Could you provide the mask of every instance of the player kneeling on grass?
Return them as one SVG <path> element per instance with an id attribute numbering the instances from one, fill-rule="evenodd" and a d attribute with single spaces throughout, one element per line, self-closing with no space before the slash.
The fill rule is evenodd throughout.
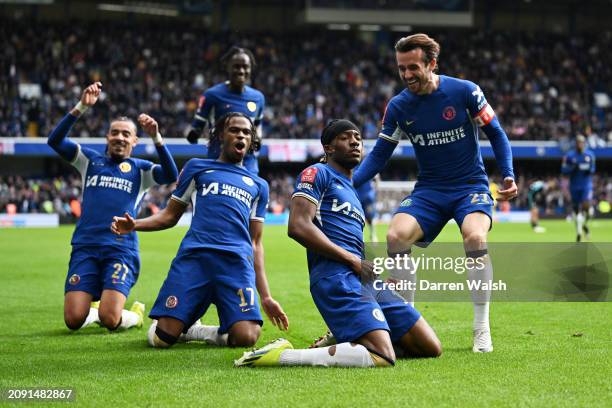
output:
<path id="1" fill-rule="evenodd" d="M 289 221 L 289 236 L 307 248 L 311 292 L 314 302 L 338 343 L 329 347 L 295 350 L 287 340 L 279 339 L 260 349 L 247 353 L 235 362 L 235 366 L 268 366 L 293 365 L 365 367 L 394 365 L 396 358 L 394 344 L 408 357 L 435 357 L 441 354 L 441 345 L 434 331 L 417 311 L 394 292 L 374 289 L 371 272 L 371 263 L 363 260 L 363 235 L 364 219 L 363 210 L 351 181 L 352 169 L 361 161 L 362 143 L 359 129 L 349 120 L 333 120 L 324 128 L 321 139 L 325 151 L 326 163 L 319 163 L 304 170 L 298 178 L 293 196 Z"/>
<path id="2" fill-rule="evenodd" d="M 127 214 L 124 218 L 116 217 L 111 228 L 117 235 L 135 231 L 157 231 L 175 226 L 192 199 L 193 218 L 149 316 L 158 321 L 149 328 L 148 339 L 150 346 L 166 348 L 173 345 L 182 333 L 186 333 L 186 340 L 202 340 L 210 344 L 248 347 L 255 344 L 260 334 L 260 327 L 263 323 L 257 300 L 256 286 L 264 310 L 273 324 L 284 330 L 288 327 L 288 319 L 281 306 L 271 296 L 265 272 L 262 236 L 264 218 L 268 202 L 269 188 L 266 181 L 250 173 L 241 164 L 250 148 L 255 129 L 250 119 L 241 113 L 232 112 L 220 117 L 212 133 L 222 141 L 222 152 L 218 160 L 194 159 L 187 162 L 180 175 L 178 185 L 165 209 L 150 217 L 135 220 Z M 195 324 L 211 304 L 216 305 L 221 326 L 207 326 Z"/>
<path id="3" fill-rule="evenodd" d="M 65 286 L 64 319 L 68 328 L 75 330 L 93 323 L 99 323 L 111 330 L 143 325 L 144 305 L 135 301 L 130 311 L 123 309 L 131 288 L 138 279 L 140 265 L 137 234 L 131 233 L 123 237 L 116 237 L 107 229 L 115 214 L 124 212 L 136 216 L 141 201 L 148 188 L 156 184 L 168 184 L 176 181 L 178 170 L 158 131 L 158 125 L 154 119 L 144 114 L 139 115 L 138 122 L 155 143 L 161 165 L 130 157 L 133 147 L 137 144 L 136 126 L 131 119 L 124 117 L 112 120 L 106 137 L 107 145 L 105 155 L 81 146 L 66 137 L 73 125 L 86 110 L 95 104 L 101 92 L 102 83 L 96 82 L 85 89 L 78 104 L 61 121 L 49 136 L 48 143 L 60 156 L 71 163 L 81 175 L 83 188 L 82 195 L 82 213 L 72 237 L 72 251 Z M 90 307 L 92 300 L 97 301 L 94 307 Z"/>

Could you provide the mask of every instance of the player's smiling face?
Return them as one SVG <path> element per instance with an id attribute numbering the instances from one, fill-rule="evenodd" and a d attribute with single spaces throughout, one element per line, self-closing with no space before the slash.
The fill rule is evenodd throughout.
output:
<path id="1" fill-rule="evenodd" d="M 425 54 L 421 48 L 416 48 L 407 52 L 396 52 L 396 60 L 400 77 L 411 93 L 418 94 L 424 94 L 429 93 L 433 90 L 431 86 L 433 82 L 433 71 L 436 65 L 436 60 L 432 60 L 428 65 L 424 60 Z"/>
<path id="2" fill-rule="evenodd" d="M 252 136 L 252 128 L 251 123 L 247 118 L 238 116 L 230 118 L 224 129 L 222 136 L 223 150 L 221 160 L 226 162 L 235 163 L 235 164 L 240 163 L 248 152 L 250 148 Z"/>
<path id="3" fill-rule="evenodd" d="M 130 157 L 133 148 L 137 143 L 136 129 L 133 122 L 129 121 L 118 120 L 111 123 L 110 128 L 107 134 L 107 151 L 111 158 L 115 160 L 121 160 Z"/>
<path id="4" fill-rule="evenodd" d="M 228 63 L 228 71 L 231 84 L 233 88 L 241 88 L 250 80 L 251 72 L 251 64 L 250 59 L 248 55 L 244 53 L 238 53 L 231 58 Z"/>
<path id="5" fill-rule="evenodd" d="M 332 142 L 327 148 L 327 152 L 331 159 L 346 169 L 350 170 L 360 163 L 362 154 L 362 141 L 361 134 L 354 130 L 348 130 L 337 135 Z"/>

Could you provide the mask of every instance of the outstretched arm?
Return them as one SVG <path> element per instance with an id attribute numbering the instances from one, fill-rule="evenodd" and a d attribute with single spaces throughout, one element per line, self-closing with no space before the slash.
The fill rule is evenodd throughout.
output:
<path id="1" fill-rule="evenodd" d="M 78 149 L 78 145 L 66 137 L 74 124 L 78 119 L 87 109 L 95 104 L 101 92 L 102 83 L 96 82 L 87 87 L 83 92 L 79 102 L 60 122 L 49 135 L 47 143 L 54 150 L 64 159 L 71 162 L 75 159 Z"/>
<path id="2" fill-rule="evenodd" d="M 160 166 L 155 166 L 153 169 L 153 179 L 159 184 L 169 184 L 175 182 L 178 177 L 178 171 L 175 163 L 168 149 L 165 145 L 162 137 L 159 131 L 158 123 L 149 115 L 143 113 L 138 116 L 138 123 L 154 142 L 160 161 Z"/>
<path id="3" fill-rule="evenodd" d="M 382 137 L 379 137 L 374 147 L 360 166 L 353 176 L 353 184 L 355 188 L 359 187 L 377 175 L 381 171 L 383 170 L 387 162 L 391 156 L 398 143 Z"/>
<path id="4" fill-rule="evenodd" d="M 264 251 L 262 239 L 263 227 L 263 222 L 255 220 L 250 220 L 250 233 L 253 245 L 254 265 L 256 276 L 256 284 L 257 290 L 261 299 L 262 306 L 270 321 L 281 330 L 287 330 L 289 325 L 288 317 L 287 316 L 278 302 L 272 298 L 268 283 L 267 277 L 265 272 L 264 259 Z"/>
<path id="5" fill-rule="evenodd" d="M 187 206 L 186 204 L 171 197 L 168 201 L 167 206 L 156 214 L 142 219 L 134 219 L 126 212 L 123 217 L 114 216 L 111 226 L 112 232 L 118 235 L 127 234 L 133 231 L 155 231 L 167 229 L 176 225 L 184 212 Z"/>

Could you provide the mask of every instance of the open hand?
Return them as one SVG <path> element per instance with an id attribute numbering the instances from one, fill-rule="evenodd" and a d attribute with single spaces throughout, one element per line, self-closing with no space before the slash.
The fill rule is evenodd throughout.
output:
<path id="1" fill-rule="evenodd" d="M 123 217 L 116 217 L 118 216 L 113 217 L 113 221 L 111 225 L 111 231 L 118 235 L 126 234 L 132 232 L 135 228 L 135 222 L 133 218 L 126 212 Z"/>
<path id="2" fill-rule="evenodd" d="M 273 325 L 277 327 L 281 330 L 287 330 L 289 326 L 289 322 L 287 316 L 283 310 L 281 305 L 275 300 L 271 296 L 262 300 L 262 306 L 268 318 L 272 323 Z"/>

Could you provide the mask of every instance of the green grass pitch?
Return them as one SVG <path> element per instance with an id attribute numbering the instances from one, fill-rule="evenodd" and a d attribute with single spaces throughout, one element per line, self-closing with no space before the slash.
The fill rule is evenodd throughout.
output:
<path id="1" fill-rule="evenodd" d="M 320 406 L 612 406 L 612 303 L 494 303 L 490 309 L 495 352 L 479 356 L 471 352 L 471 303 L 417 303 L 417 307 L 436 330 L 444 346 L 444 355 L 439 359 L 399 360 L 394 369 L 331 369 L 313 368 L 235 369 L 231 363 L 242 354 L 243 349 L 222 349 L 196 344 L 181 344 L 168 351 L 148 348 L 146 341 L 147 320 L 143 329 L 111 334 L 100 328 L 87 328 L 71 334 L 65 327 L 62 319 L 63 287 L 70 251 L 71 226 L 57 229 L 30 229 L 0 230 L 0 294 L 0 388 L 31 387 L 73 387 L 78 405 L 113 406 Z M 324 331 L 325 326 L 310 297 L 304 249 L 286 237 L 285 227 L 266 227 L 264 234 L 267 270 L 273 294 L 283 305 L 290 318 L 290 331 L 282 334 L 269 323 L 265 324 L 259 346 L 282 335 L 291 340 L 295 347 L 304 347 Z M 140 278 L 128 301 L 141 300 L 150 308 L 186 229 L 175 228 L 164 232 L 140 233 L 142 266 Z M 573 225 L 562 221 L 542 222 L 548 232 L 534 235 L 526 224 L 497 224 L 490 235 L 490 241 L 570 241 L 574 239 Z M 592 241 L 611 241 L 612 221 L 595 220 L 592 224 Z M 457 241 L 459 237 L 456 226 L 450 224 L 441 235 L 440 240 Z M 217 323 L 213 306 L 203 319 L 207 324 Z"/>

